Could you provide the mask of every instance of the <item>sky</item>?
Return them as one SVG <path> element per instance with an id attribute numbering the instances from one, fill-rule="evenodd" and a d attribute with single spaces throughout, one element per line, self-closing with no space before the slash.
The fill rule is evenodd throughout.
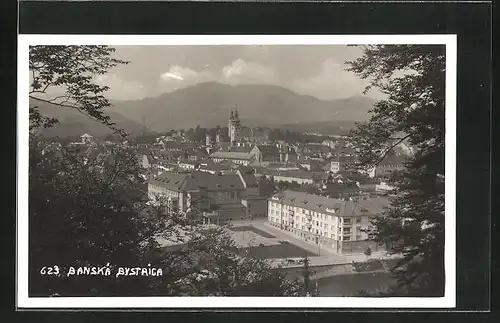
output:
<path id="1" fill-rule="evenodd" d="M 354 73 L 346 71 L 345 61 L 355 59 L 362 54 L 361 49 L 357 47 L 334 45 L 329 46 L 321 45 L 257 46 L 246 45 L 230 46 L 215 45 L 183 46 L 117 46 L 114 56 L 131 62 L 127 65 L 117 66 L 104 75 L 98 77 L 97 82 L 111 87 L 107 94 L 111 99 L 130 100 L 156 96 L 203 82 L 213 81 L 231 85 L 246 84 L 268 84 L 281 86 L 300 94 L 308 95 L 327 100 L 338 99 L 361 95 L 367 83 Z M 373 90 L 366 94 L 373 98 L 379 98 L 381 94 Z"/>

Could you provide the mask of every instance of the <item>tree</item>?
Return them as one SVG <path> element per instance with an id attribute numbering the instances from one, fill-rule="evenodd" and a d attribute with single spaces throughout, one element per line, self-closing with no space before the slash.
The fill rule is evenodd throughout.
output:
<path id="1" fill-rule="evenodd" d="M 297 284 L 286 279 L 282 271 L 272 267 L 268 261 L 239 256 L 237 249 L 223 228 L 207 229 L 200 224 L 200 217 L 190 218 L 169 209 L 168 202 L 161 199 L 150 204 L 144 190 L 136 153 L 123 147 L 51 145 L 35 135 L 30 133 L 29 192 L 29 228 L 30 294 L 36 296 L 48 296 L 56 293 L 61 296 L 90 296 L 207 295 L 297 296 Z M 30 70 L 32 74 L 30 98 L 52 103 L 67 108 L 73 108 L 112 128 L 114 124 L 102 111 L 109 103 L 103 94 L 108 88 L 95 83 L 94 76 L 102 74 L 115 65 L 127 63 L 110 57 L 114 49 L 106 46 L 36 46 L 30 48 Z M 140 276 L 134 277 L 122 277 L 95 275 L 66 275 L 70 267 L 102 267 L 109 263 L 112 270 L 119 266 L 140 268 L 159 267 L 165 272 L 159 277 Z M 58 119 L 43 118 L 36 107 L 30 110 L 30 130 L 53 126 Z M 166 251 L 159 245 L 158 236 L 182 246 L 177 250 Z M 57 275 L 41 275 L 40 270 L 43 266 L 55 264 L 61 267 Z M 50 86 L 63 91 L 63 95 L 48 98 Z M 208 281 L 199 275 L 209 273 Z"/>
<path id="2" fill-rule="evenodd" d="M 306 253 L 304 257 L 302 258 L 303 268 L 302 274 L 303 278 L 302 295 L 300 296 L 319 296 L 319 293 L 317 289 L 317 283 L 315 288 L 312 286 L 311 277 L 313 274 L 310 269 L 309 267 L 309 263 L 310 261 Z"/>
<path id="3" fill-rule="evenodd" d="M 40 275 L 39 271 L 42 266 L 49 264 L 57 264 L 68 271 L 68 266 L 103 266 L 107 263 L 129 265 L 140 263 L 140 256 L 144 250 L 141 246 L 142 237 L 148 231 L 155 230 L 153 223 L 139 216 L 137 205 L 144 199 L 144 193 L 138 186 L 141 180 L 138 176 L 138 168 L 136 156 L 131 152 L 110 148 L 108 153 L 84 149 L 72 150 L 66 147 L 50 151 L 44 142 L 32 139 L 30 149 L 29 203 L 30 265 L 30 291 L 36 295 L 43 295 L 53 291 L 63 295 L 81 294 L 90 290 L 99 295 L 105 295 L 111 291 L 121 294 L 126 294 L 139 289 L 133 285 L 134 281 L 125 284 L 111 277 L 82 276 L 70 278 L 62 275 L 59 279 Z"/>
<path id="4" fill-rule="evenodd" d="M 138 167 L 135 154 L 113 147 L 106 153 L 93 150 L 48 149 L 46 143 L 33 140 L 30 157 L 30 294 L 37 296 L 46 296 L 56 293 L 61 296 L 149 296 L 153 295 L 194 296 L 297 296 L 299 284 L 288 280 L 279 268 L 273 268 L 268 261 L 241 255 L 228 233 L 227 228 L 221 227 L 208 229 L 202 225 L 200 216 L 186 217 L 169 209 L 165 199 L 158 195 L 154 203 L 146 203 L 145 194 L 138 186 L 141 180 L 137 175 Z M 105 266 L 107 262 L 115 273 L 118 266 L 148 268 L 149 264 L 164 271 L 160 277 L 110 277 L 81 275 L 66 276 L 70 266 Z M 56 277 L 40 275 L 40 269 L 49 264 L 58 264 L 62 274 Z M 181 246 L 175 250 L 166 250 L 159 244 L 157 237 Z M 199 215 L 194 204 L 193 213 Z"/>
<path id="5" fill-rule="evenodd" d="M 376 102 L 369 121 L 361 124 L 351 133 L 353 143 L 360 155 L 360 167 L 371 167 L 377 164 L 399 143 L 405 141 L 416 148 L 416 152 L 407 162 L 405 171 L 394 174 L 396 197 L 384 215 L 373 222 L 375 229 L 371 235 L 376 240 L 391 246 L 391 252 L 405 256 L 392 270 L 400 286 L 404 286 L 409 294 L 425 296 L 444 296 L 445 277 L 444 266 L 444 167 L 445 145 L 444 137 L 445 115 L 445 46 L 437 45 L 379 45 L 363 47 L 363 56 L 349 63 L 349 70 L 370 81 L 370 87 L 377 87 L 387 98 Z"/>
<path id="6" fill-rule="evenodd" d="M 117 129 L 111 119 L 103 113 L 103 109 L 112 106 L 104 94 L 110 87 L 99 85 L 96 81 L 96 76 L 102 75 L 115 66 L 129 63 L 111 56 L 115 49 L 108 46 L 44 46 L 30 46 L 29 53 L 30 88 L 29 95 L 30 99 L 41 101 L 57 105 L 63 108 L 72 108 L 82 113 L 92 119 L 100 122 L 124 136 L 126 135 L 123 130 Z M 30 130 L 35 130 L 41 127 L 50 127 L 58 122 L 58 118 L 52 118 L 41 116 L 38 107 L 30 107 Z"/>
<path id="7" fill-rule="evenodd" d="M 367 257 L 371 257 L 370 256 L 372 253 L 372 251 L 370 247 L 368 247 L 364 252 L 364 253 Z"/>
<path id="8" fill-rule="evenodd" d="M 258 187 L 259 195 L 262 196 L 269 196 L 273 194 L 275 189 L 274 187 L 274 183 L 270 180 L 267 179 L 265 175 L 262 175 L 260 179 L 259 178 Z"/>

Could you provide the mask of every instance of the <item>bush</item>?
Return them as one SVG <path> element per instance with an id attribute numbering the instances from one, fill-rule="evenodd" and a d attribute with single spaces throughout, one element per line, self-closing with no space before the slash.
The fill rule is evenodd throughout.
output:
<path id="1" fill-rule="evenodd" d="M 353 268 L 355 272 L 366 272 L 379 270 L 384 269 L 384 267 L 382 261 L 378 260 L 371 260 L 367 262 L 362 262 L 358 263 L 354 262 L 353 264 Z"/>

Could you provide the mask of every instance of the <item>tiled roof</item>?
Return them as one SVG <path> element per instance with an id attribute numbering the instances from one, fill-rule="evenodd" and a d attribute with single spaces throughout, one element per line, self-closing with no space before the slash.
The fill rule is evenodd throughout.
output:
<path id="1" fill-rule="evenodd" d="M 213 158 L 231 159 L 248 160 L 252 159 L 254 156 L 249 153 L 243 152 L 225 152 L 217 151 L 219 152 L 215 152 L 210 156 Z"/>
<path id="2" fill-rule="evenodd" d="M 312 172 L 297 170 L 280 170 L 260 168 L 256 171 L 261 174 L 269 176 L 277 176 L 293 178 L 304 179 L 319 180 L 327 178 L 327 174 L 320 172 Z"/>
<path id="3" fill-rule="evenodd" d="M 390 204 L 389 200 L 383 197 L 360 199 L 356 201 L 345 201 L 338 199 L 329 198 L 317 195 L 309 194 L 302 192 L 288 190 L 283 192 L 275 194 L 268 200 L 279 203 L 281 201 L 283 204 L 306 209 L 316 212 L 331 213 L 326 210 L 335 210 L 335 214 L 345 217 L 347 216 L 366 215 L 377 215 L 383 212 Z"/>
<path id="4" fill-rule="evenodd" d="M 243 180 L 246 185 L 246 187 L 254 187 L 258 185 L 256 179 L 254 175 L 254 171 L 252 168 L 243 166 L 241 167 L 239 167 L 238 170 L 240 172 L 242 180 Z"/>
<path id="5" fill-rule="evenodd" d="M 171 190 L 181 191 L 212 190 L 243 190 L 244 188 L 243 184 L 237 174 L 221 175 L 216 175 L 204 172 L 180 173 L 166 171 L 150 181 L 150 183 L 164 187 Z"/>
<path id="6" fill-rule="evenodd" d="M 181 164 L 195 165 L 199 164 L 197 162 L 187 159 L 183 159 L 178 163 Z"/>
<path id="7" fill-rule="evenodd" d="M 238 147 L 237 146 L 233 147 L 230 147 L 228 151 L 228 152 L 232 152 L 239 153 L 237 152 L 244 153 L 250 153 L 250 152 L 253 148 L 253 146 L 242 146 Z"/>
<path id="8" fill-rule="evenodd" d="M 279 154 L 279 150 L 276 146 L 272 145 L 259 145 L 258 147 L 260 151 L 261 151 L 263 155 L 275 154 Z"/>
<path id="9" fill-rule="evenodd" d="M 187 176 L 185 183 L 182 187 L 183 190 L 196 190 L 200 189 L 209 190 L 243 190 L 244 188 L 243 184 L 237 174 L 219 175 L 212 174 L 198 171 L 199 172 L 193 172 Z"/>
<path id="10" fill-rule="evenodd" d="M 299 165 L 296 163 L 291 163 L 283 162 L 285 163 L 275 162 L 269 162 L 267 165 L 268 168 L 275 168 L 273 169 L 282 168 L 299 168 Z"/>
<path id="11" fill-rule="evenodd" d="M 167 188 L 167 189 L 176 191 L 180 191 L 185 180 L 188 174 L 182 173 L 184 174 L 167 171 L 165 171 L 158 176 L 150 180 L 150 183 L 156 185 Z"/>
<path id="12" fill-rule="evenodd" d="M 403 165 L 405 162 L 405 157 L 400 155 L 392 154 L 394 155 L 389 155 L 384 158 L 378 165 L 380 166 L 389 165 Z"/>
<path id="13" fill-rule="evenodd" d="M 351 163 L 356 161 L 356 157 L 352 156 L 335 155 L 331 157 L 330 161 L 339 162 L 343 164 Z"/>

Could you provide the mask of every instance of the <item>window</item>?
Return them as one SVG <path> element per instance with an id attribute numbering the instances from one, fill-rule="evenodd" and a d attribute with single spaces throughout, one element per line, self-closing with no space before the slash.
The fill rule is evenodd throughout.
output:
<path id="1" fill-rule="evenodd" d="M 343 236 L 343 241 L 350 241 L 351 239 L 351 237 L 349 236 Z"/>
<path id="2" fill-rule="evenodd" d="M 350 234 L 351 231 L 350 228 L 344 228 L 344 233 L 346 234 Z"/>
<path id="3" fill-rule="evenodd" d="M 316 225 L 318 225 L 318 223 L 320 222 L 316 221 Z"/>
<path id="4" fill-rule="evenodd" d="M 344 225 L 350 225 L 351 223 L 351 219 L 344 219 L 343 221 Z"/>
<path id="5" fill-rule="evenodd" d="M 357 224 L 361 223 L 361 218 L 356 218 L 356 223 L 359 223 Z"/>

